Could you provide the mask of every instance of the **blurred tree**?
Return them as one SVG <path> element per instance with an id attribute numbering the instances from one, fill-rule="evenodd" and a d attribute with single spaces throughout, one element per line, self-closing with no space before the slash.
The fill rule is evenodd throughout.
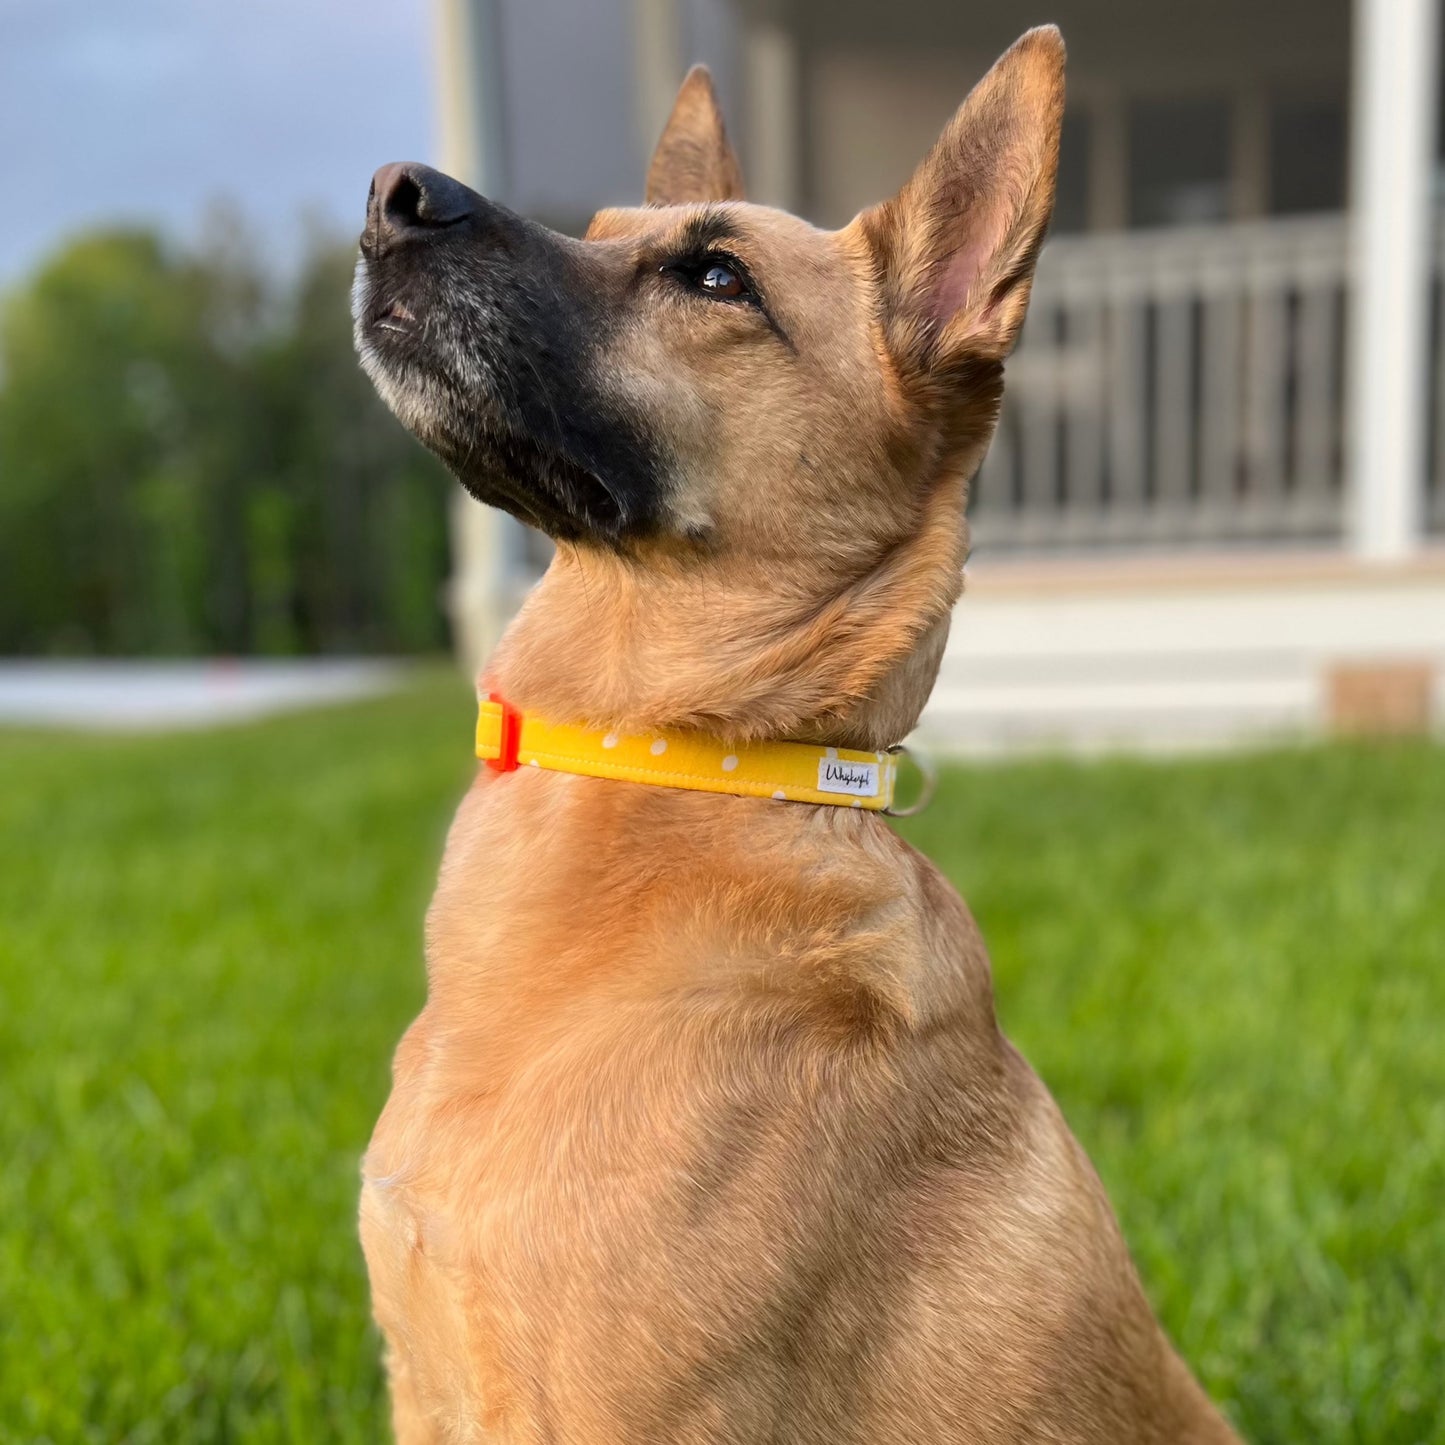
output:
<path id="1" fill-rule="evenodd" d="M 347 301 L 352 263 L 349 250 L 317 244 L 293 287 L 268 287 L 236 218 L 218 214 L 195 254 L 178 254 L 144 232 L 114 231 L 83 237 L 58 252 L 0 311 L 0 652 L 191 653 L 203 652 L 418 651 L 446 644 L 440 597 L 447 565 L 446 478 L 381 406 L 353 358 Z"/>

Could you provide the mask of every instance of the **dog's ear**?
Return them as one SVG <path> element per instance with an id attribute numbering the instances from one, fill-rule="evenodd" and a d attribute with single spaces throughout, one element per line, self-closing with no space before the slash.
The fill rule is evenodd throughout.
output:
<path id="1" fill-rule="evenodd" d="M 971 358 L 1001 361 L 1013 346 L 1026 311 L 1034 267 L 1053 206 L 1064 95 L 1064 45 L 1057 27 L 1033 28 L 1012 45 L 970 93 L 921 165 L 898 195 L 859 218 L 873 250 L 882 286 L 888 344 L 899 364 L 911 375 L 945 372 Z"/>
<path id="2" fill-rule="evenodd" d="M 649 205 L 674 205 L 743 199 L 744 193 L 740 165 L 729 143 L 717 97 L 707 68 L 696 64 L 684 79 L 651 161 L 646 184 L 645 200 Z"/>

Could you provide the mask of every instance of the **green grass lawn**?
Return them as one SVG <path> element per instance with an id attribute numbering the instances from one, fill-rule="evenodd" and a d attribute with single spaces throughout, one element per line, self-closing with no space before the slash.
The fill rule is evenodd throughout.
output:
<path id="1" fill-rule="evenodd" d="M 392 699 L 209 734 L 115 740 L 0 734 L 0 1441 L 374 1441 L 385 1438 L 383 1395 L 354 1226 L 358 1158 L 385 1093 L 390 1048 L 423 996 L 419 930 L 447 819 L 470 770 L 468 693 L 439 674 Z M 1107 1183 L 1153 1298 L 1187 1358 L 1254 1441 L 1445 1442 L 1445 751 L 1402 747 L 1321 749 L 1192 763 L 1033 764 L 951 771 L 932 810 L 907 830 L 964 889 L 992 945 L 1002 1022 L 1048 1081 Z"/>

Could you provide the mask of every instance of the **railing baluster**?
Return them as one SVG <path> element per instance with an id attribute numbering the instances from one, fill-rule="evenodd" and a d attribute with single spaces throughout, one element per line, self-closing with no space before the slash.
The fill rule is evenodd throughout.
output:
<path id="1" fill-rule="evenodd" d="M 1047 300 L 1032 309 L 1028 326 L 1035 342 L 1020 364 L 1025 370 L 1025 383 L 1018 393 L 1022 479 L 1021 534 L 1025 539 L 1046 538 L 1058 531 L 1057 427 L 1061 404 L 1059 389 L 1061 350 L 1058 334 L 1058 306 Z"/>
<path id="2" fill-rule="evenodd" d="M 1334 413 L 1331 378 L 1333 369 L 1334 291 L 1312 283 L 1301 294 L 1295 349 L 1296 383 L 1294 421 L 1295 439 L 1293 449 L 1295 469 L 1294 512 L 1298 528 L 1310 534 L 1327 531 L 1337 510 L 1332 493 L 1331 459 Z"/>
<path id="3" fill-rule="evenodd" d="M 1108 425 L 1108 502 L 1101 520 L 1103 533 L 1110 538 L 1137 540 L 1144 530 L 1146 504 L 1144 482 L 1144 412 L 1145 388 L 1143 342 L 1144 298 L 1115 286 L 1110 297 L 1107 338 L 1109 390 Z"/>
<path id="4" fill-rule="evenodd" d="M 1017 542 L 1017 514 L 1012 495 L 1014 461 L 1012 441 L 1012 402 L 1006 399 L 1005 409 L 983 464 L 973 482 L 973 492 L 969 512 L 972 544 L 986 549 L 1007 548 Z"/>
<path id="5" fill-rule="evenodd" d="M 1192 368 L 1191 363 L 1192 313 L 1182 277 L 1170 276 L 1167 295 L 1159 302 L 1157 326 L 1155 400 L 1155 462 L 1153 535 L 1177 536 L 1182 526 L 1188 527 L 1189 495 L 1192 467 Z"/>
<path id="6" fill-rule="evenodd" d="M 1263 535 L 1278 527 L 1284 508 L 1283 438 L 1284 434 L 1286 343 L 1286 300 L 1280 276 L 1269 273 L 1260 259 L 1255 258 L 1248 280 L 1248 304 L 1245 407 L 1246 464 L 1245 489 L 1235 520 L 1235 530 L 1250 535 Z"/>
<path id="7" fill-rule="evenodd" d="M 1106 311 L 1096 292 L 1091 295 L 1076 285 L 1068 313 L 1070 333 L 1065 391 L 1068 407 L 1065 489 L 1066 493 L 1065 534 L 1068 538 L 1089 541 L 1097 534 L 1105 506 L 1104 424 L 1109 398 L 1105 363 Z"/>
<path id="8" fill-rule="evenodd" d="M 1243 379 L 1239 296 L 1232 288 L 1217 286 L 1205 305 L 1203 318 L 1204 336 L 1201 387 L 1201 463 L 1196 526 L 1200 532 L 1215 532 L 1224 526 L 1237 507 L 1240 457 L 1240 395 Z"/>

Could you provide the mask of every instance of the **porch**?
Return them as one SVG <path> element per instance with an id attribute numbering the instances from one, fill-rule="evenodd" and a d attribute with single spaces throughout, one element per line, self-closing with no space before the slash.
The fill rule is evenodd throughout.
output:
<path id="1" fill-rule="evenodd" d="M 969 587 L 923 732 L 944 749 L 1183 747 L 1301 736 L 1341 726 L 1420 728 L 1445 720 L 1445 249 L 1436 217 L 1438 0 L 1224 1 L 1207 9 L 1059 0 L 1049 8 L 1070 41 L 1070 90 L 1056 226 L 1040 262 L 1029 322 L 1012 360 L 1000 431 L 972 491 Z M 751 195 L 834 224 L 896 187 L 986 63 L 1036 16 L 1009 5 L 973 12 L 928 0 L 878 7 L 855 0 L 609 0 L 631 41 L 632 134 L 622 141 L 638 157 L 656 134 L 687 60 L 710 63 L 741 146 Z M 507 0 L 441 0 L 444 131 L 456 168 L 529 209 L 529 196 L 498 139 L 518 127 L 497 63 L 518 7 Z M 535 576 L 546 550 L 505 519 L 459 502 L 454 611 L 463 652 L 478 661 Z"/>
<path id="2" fill-rule="evenodd" d="M 1381 457 L 1351 454 L 1351 383 L 1365 384 L 1352 367 L 1352 227 L 1343 214 L 1056 237 L 1044 248 L 1024 335 L 1008 366 L 1005 405 L 996 437 L 972 492 L 974 544 L 983 555 L 1052 554 L 1098 549 L 1156 550 L 1337 548 L 1358 554 L 1368 548 L 1368 510 L 1388 502 L 1372 497 Z M 1425 316 L 1418 396 L 1422 445 L 1412 475 L 1409 535 L 1396 541 L 1400 559 L 1445 538 L 1445 305 L 1445 238 L 1434 227 L 1419 301 Z"/>

